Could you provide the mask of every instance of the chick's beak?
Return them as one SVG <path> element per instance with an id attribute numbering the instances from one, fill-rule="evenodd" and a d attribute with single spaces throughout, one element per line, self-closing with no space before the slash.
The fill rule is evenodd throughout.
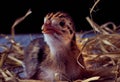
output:
<path id="1" fill-rule="evenodd" d="M 43 24 L 41 30 L 42 28 L 42 33 L 45 34 L 52 34 L 56 33 L 57 34 L 61 34 L 60 30 L 57 28 L 53 26 L 50 25 L 52 24 Z"/>

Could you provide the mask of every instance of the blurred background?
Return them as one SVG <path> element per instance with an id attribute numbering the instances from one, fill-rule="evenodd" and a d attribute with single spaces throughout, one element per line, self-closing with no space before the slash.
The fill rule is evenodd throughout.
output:
<path id="1" fill-rule="evenodd" d="M 92 29 L 88 22 L 86 21 L 85 17 L 90 16 L 89 12 L 91 7 L 92 7 L 96 0 L 55 0 L 57 1 L 49 0 L 1 0 L 0 3 L 0 34 L 10 34 L 11 27 L 15 20 L 20 17 L 24 15 L 30 8 L 32 10 L 32 14 L 31 14 L 23 21 L 18 25 L 17 24 L 15 33 L 18 34 L 25 34 L 32 33 L 36 34 L 37 33 L 41 33 L 41 25 L 42 27 L 44 17 L 47 13 L 57 11 L 63 11 L 69 13 L 72 17 L 74 21 L 76 26 L 76 30 L 79 32 L 82 30 L 83 31 L 91 30 Z M 118 0 L 100 0 L 100 1 L 96 7 L 95 8 L 94 12 L 92 13 L 93 17 L 93 19 L 96 23 L 100 25 L 110 21 L 114 22 L 117 26 L 118 25 L 120 24 L 120 14 L 119 10 L 120 6 Z"/>

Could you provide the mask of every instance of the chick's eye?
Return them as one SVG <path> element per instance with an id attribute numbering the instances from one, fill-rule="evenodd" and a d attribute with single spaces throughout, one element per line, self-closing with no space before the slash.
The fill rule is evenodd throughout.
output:
<path id="1" fill-rule="evenodd" d="M 59 24 L 60 26 L 64 26 L 65 24 L 64 20 L 63 22 L 62 20 Z"/>

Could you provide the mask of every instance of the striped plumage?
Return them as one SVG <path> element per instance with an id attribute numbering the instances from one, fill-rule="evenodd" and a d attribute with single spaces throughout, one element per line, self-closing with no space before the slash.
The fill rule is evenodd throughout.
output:
<path id="1" fill-rule="evenodd" d="M 25 68 L 27 76 L 27 78 L 31 78 L 40 79 L 47 81 L 52 82 L 55 80 L 65 80 L 72 81 L 74 80 L 83 78 L 86 71 L 85 69 L 80 66 L 77 62 L 77 59 L 79 55 L 80 51 L 77 46 L 76 44 L 75 31 L 74 23 L 69 15 L 63 12 L 58 12 L 56 13 L 50 13 L 46 15 L 44 19 L 44 23 L 42 26 L 42 32 L 44 36 L 44 40 L 42 39 L 37 39 L 31 42 L 29 46 L 28 46 L 26 50 L 25 63 Z M 82 55 L 79 58 L 79 62 L 84 66 Z"/>

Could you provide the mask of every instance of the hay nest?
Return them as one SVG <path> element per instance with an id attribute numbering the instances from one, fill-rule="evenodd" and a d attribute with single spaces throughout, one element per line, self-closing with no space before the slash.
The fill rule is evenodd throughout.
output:
<path id="1" fill-rule="evenodd" d="M 82 39 L 81 42 L 82 42 L 81 45 L 82 54 L 83 54 L 87 70 L 91 70 L 96 72 L 92 75 L 99 75 L 101 77 L 101 81 L 100 79 L 96 82 L 120 82 L 120 70 L 119 72 L 120 68 L 120 34 L 119 29 L 120 27 L 115 25 L 113 22 L 109 22 L 99 26 L 98 24 L 97 24 L 92 20 L 88 17 L 87 19 L 89 23 L 90 23 L 93 28 L 93 30 L 95 35 L 92 37 Z M 85 32 L 83 35 L 86 34 Z"/>

